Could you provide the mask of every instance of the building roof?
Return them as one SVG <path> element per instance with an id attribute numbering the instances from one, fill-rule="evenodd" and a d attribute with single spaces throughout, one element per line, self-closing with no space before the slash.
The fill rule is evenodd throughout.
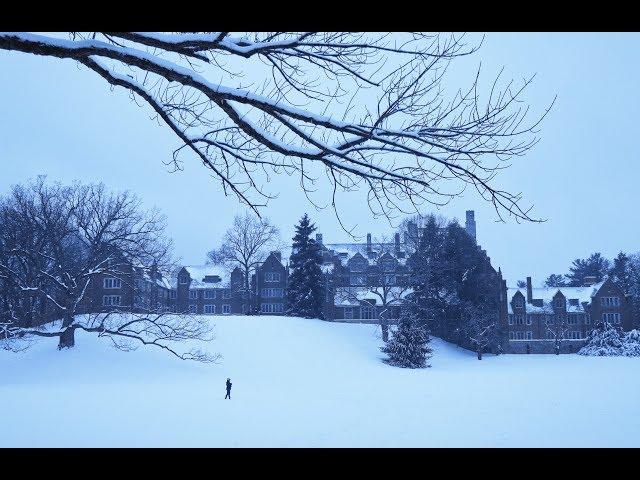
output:
<path id="1" fill-rule="evenodd" d="M 400 243 L 400 250 L 404 255 L 396 256 L 396 247 L 395 243 L 381 243 L 371 242 L 372 251 L 376 254 L 369 257 L 367 250 L 367 242 L 362 243 L 337 243 L 323 244 L 324 247 L 335 252 L 342 263 L 346 263 L 350 258 L 359 253 L 368 261 L 369 265 L 375 265 L 379 257 L 384 253 L 388 253 L 398 260 L 399 264 L 405 265 L 408 256 L 403 243 Z"/>
<path id="2" fill-rule="evenodd" d="M 205 289 L 227 287 L 230 282 L 230 276 L 231 270 L 227 267 L 219 265 L 190 265 L 184 267 L 191 277 L 192 282 L 189 287 L 192 289 Z M 203 281 L 206 276 L 216 276 L 220 277 L 220 282 L 211 283 Z"/>
<path id="3" fill-rule="evenodd" d="M 578 300 L 578 305 L 571 305 L 568 301 L 566 307 L 568 313 L 584 313 L 583 302 L 590 303 L 592 298 L 599 290 L 606 280 L 606 279 L 598 283 L 587 287 L 548 287 L 532 288 L 532 299 L 540 299 L 544 302 L 542 307 L 536 306 L 529 303 L 525 303 L 526 313 L 553 313 L 552 300 L 559 291 L 568 300 Z M 514 295 L 519 292 L 527 299 L 527 288 L 507 288 L 508 313 L 513 314 L 511 303 Z"/>

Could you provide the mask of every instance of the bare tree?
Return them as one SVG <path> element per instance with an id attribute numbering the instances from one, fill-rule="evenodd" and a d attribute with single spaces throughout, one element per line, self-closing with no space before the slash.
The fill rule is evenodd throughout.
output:
<path id="1" fill-rule="evenodd" d="M 80 314 L 92 310 L 87 305 L 87 293 L 93 282 L 98 282 L 106 275 L 120 279 L 124 283 L 135 283 L 134 268 L 166 269 L 171 263 L 170 253 L 171 243 L 164 235 L 164 218 L 155 210 L 143 211 L 138 198 L 127 192 L 116 194 L 108 193 L 103 185 L 49 185 L 41 178 L 26 187 L 15 187 L 12 192 L 1 204 L 0 213 L 4 226 L 11 217 L 10 228 L 0 232 L 0 273 L 4 285 L 8 285 L 20 294 L 17 302 L 9 302 L 10 315 L 3 320 L 5 337 L 43 336 L 59 338 L 59 348 L 74 347 L 76 329 L 131 339 L 137 338 L 140 343 L 160 346 L 158 342 L 199 338 L 206 333 L 202 325 L 191 317 L 167 317 L 164 312 L 154 312 L 152 308 L 142 316 L 127 318 L 115 315 L 90 319 Z M 35 295 L 45 302 L 52 319 L 61 318 L 60 326 L 43 329 L 39 328 L 49 316 L 35 320 L 24 321 L 25 309 L 16 308 Z M 182 358 L 205 360 L 202 356 L 186 354 Z"/>
<path id="2" fill-rule="evenodd" d="M 482 356 L 488 347 L 496 343 L 496 339 L 499 320 L 498 312 L 494 309 L 489 309 L 472 305 L 466 305 L 463 309 L 463 315 L 465 318 L 465 329 L 471 344 L 475 347 L 478 360 L 482 360 Z"/>
<path id="3" fill-rule="evenodd" d="M 360 302 L 367 306 L 375 307 L 384 342 L 388 341 L 389 335 L 389 322 L 392 318 L 392 307 L 401 305 L 410 291 L 407 272 L 399 268 L 398 260 L 393 254 L 394 244 L 383 236 L 374 240 L 372 247 L 377 253 L 377 265 L 365 273 L 366 277 L 364 285 L 341 290 L 343 297 L 351 301 Z M 363 298 L 363 293 L 372 295 L 376 301 L 371 301 Z"/>
<path id="4" fill-rule="evenodd" d="M 265 259 L 269 253 L 269 249 L 277 244 L 279 237 L 279 230 L 266 219 L 259 219 L 248 213 L 242 215 L 236 215 L 232 225 L 225 233 L 220 248 L 212 250 L 208 254 L 211 263 L 225 265 L 231 268 L 238 267 L 243 271 L 243 284 L 242 293 L 248 302 L 247 312 L 252 314 L 251 307 L 253 303 L 253 294 L 251 286 L 251 277 L 258 267 Z"/>
<path id="5" fill-rule="evenodd" d="M 131 351 L 142 345 L 157 347 L 183 360 L 193 360 L 203 362 L 215 362 L 222 357 L 197 348 L 183 349 L 179 348 L 179 342 L 198 340 L 203 342 L 213 340 L 212 327 L 206 319 L 200 316 L 185 314 L 176 315 L 165 312 L 123 312 L 119 309 L 110 311 L 83 315 L 75 320 L 72 326 L 73 330 L 81 330 L 97 334 L 110 340 L 115 348 L 125 351 Z M 57 322 L 46 328 L 22 328 L 0 323 L 0 339 L 5 338 L 4 348 L 14 351 L 23 349 L 30 344 L 24 342 L 34 336 L 45 337 L 65 337 L 69 328 L 62 322 Z"/>
<path id="6" fill-rule="evenodd" d="M 547 335 L 550 339 L 554 341 L 554 351 L 556 355 L 560 354 L 561 345 L 566 336 L 569 327 L 567 321 L 567 314 L 546 314 L 545 324 Z"/>
<path id="7" fill-rule="evenodd" d="M 453 60 L 476 53 L 480 44 L 469 45 L 460 34 L 317 32 L 260 32 L 236 35 L 229 32 L 175 33 L 104 32 L 72 33 L 67 36 L 8 32 L 0 34 L 0 49 L 75 60 L 111 84 L 128 90 L 134 99 L 147 105 L 181 142 L 171 161 L 176 168 L 181 168 L 180 152 L 189 151 L 217 177 L 226 193 L 232 193 L 257 213 L 274 194 L 265 189 L 269 173 L 295 175 L 308 198 L 319 178 L 326 178 L 332 187 L 331 205 L 337 214 L 336 193 L 365 187 L 372 212 L 390 217 L 399 212 L 415 212 L 420 204 L 444 205 L 470 186 L 494 206 L 500 220 L 507 214 L 518 220 L 536 220 L 520 204 L 521 196 L 494 185 L 495 175 L 517 157 L 522 156 L 537 142 L 537 127 L 551 107 L 532 120 L 521 96 L 534 77 L 520 83 L 500 80 L 500 73 L 484 88 L 480 81 L 480 68 L 465 88 L 449 92 L 444 80 L 447 67 Z M 251 81 L 245 81 L 243 74 L 251 70 Z"/>

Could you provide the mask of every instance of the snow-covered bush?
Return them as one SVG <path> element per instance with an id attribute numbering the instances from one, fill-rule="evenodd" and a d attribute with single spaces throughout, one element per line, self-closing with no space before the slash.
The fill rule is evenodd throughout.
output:
<path id="1" fill-rule="evenodd" d="M 628 356 L 640 356 L 640 330 L 635 329 L 626 333 L 624 337 L 623 346 L 623 355 Z"/>
<path id="2" fill-rule="evenodd" d="M 590 356 L 640 356 L 640 331 L 634 330 L 626 333 L 618 326 L 611 325 L 610 323 L 605 322 L 597 324 L 595 328 L 589 333 L 585 346 L 580 349 L 579 354 Z"/>

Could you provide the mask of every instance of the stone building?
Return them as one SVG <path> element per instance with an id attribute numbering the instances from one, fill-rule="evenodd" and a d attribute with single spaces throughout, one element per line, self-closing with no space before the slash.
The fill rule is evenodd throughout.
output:
<path id="1" fill-rule="evenodd" d="M 502 326 L 507 336 L 505 353 L 553 353 L 557 337 L 560 341 L 560 352 L 565 353 L 576 352 L 582 347 L 589 332 L 598 321 L 605 321 L 620 326 L 625 330 L 632 330 L 632 318 L 629 298 L 625 296 L 621 288 L 608 278 L 596 284 L 594 277 L 586 277 L 583 287 L 554 287 L 532 288 L 531 277 L 527 277 L 526 288 L 508 288 L 507 293 L 507 316 Z"/>
<path id="2" fill-rule="evenodd" d="M 177 280 L 170 295 L 170 303 L 172 311 L 216 315 L 246 314 L 250 312 L 277 315 L 284 314 L 284 294 L 288 277 L 288 268 L 282 262 L 281 252 L 272 251 L 252 276 L 250 281 L 251 297 L 246 291 L 243 272 L 238 266 L 232 269 L 215 265 L 184 266 L 178 271 Z"/>
<path id="3" fill-rule="evenodd" d="M 325 294 L 324 315 L 326 320 L 337 320 L 371 322 L 377 322 L 382 315 L 393 323 L 399 316 L 400 305 L 403 298 L 412 291 L 408 286 L 409 271 L 407 265 L 408 254 L 399 234 L 395 235 L 393 242 L 374 242 L 369 232 L 364 243 L 343 243 L 323 244 L 322 234 L 317 234 L 316 240 L 321 246 L 323 261 L 322 269 L 325 277 Z"/>

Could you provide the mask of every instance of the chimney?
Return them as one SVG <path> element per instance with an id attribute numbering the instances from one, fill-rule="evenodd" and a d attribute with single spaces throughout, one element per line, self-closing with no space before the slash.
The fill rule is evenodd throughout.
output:
<path id="1" fill-rule="evenodd" d="M 413 221 L 409 221 L 407 225 L 407 230 L 405 233 L 405 243 L 409 243 L 407 237 L 408 235 L 410 241 L 412 238 L 413 240 L 417 240 L 417 236 L 418 230 L 417 224 Z"/>
<path id="2" fill-rule="evenodd" d="M 584 286 L 588 287 L 594 285 L 596 282 L 597 284 L 597 277 L 593 276 L 585 276 L 583 280 L 583 282 Z"/>
<path id="3" fill-rule="evenodd" d="M 367 252 L 369 255 L 372 251 L 372 245 L 371 234 L 369 233 L 367 233 Z"/>
<path id="4" fill-rule="evenodd" d="M 395 248 L 396 252 L 399 252 L 400 250 L 400 235 L 399 233 L 395 233 Z"/>
<path id="5" fill-rule="evenodd" d="M 529 275 L 527 278 L 526 276 L 527 290 L 527 303 L 532 303 L 532 285 L 531 278 Z"/>
<path id="6" fill-rule="evenodd" d="M 474 211 L 469 209 L 466 213 L 465 229 L 468 234 L 475 240 L 476 240 L 476 227 L 474 215 Z"/>
<path id="7" fill-rule="evenodd" d="M 316 236 L 316 243 L 320 245 L 324 244 L 323 243 L 323 237 L 321 233 L 317 233 Z"/>

